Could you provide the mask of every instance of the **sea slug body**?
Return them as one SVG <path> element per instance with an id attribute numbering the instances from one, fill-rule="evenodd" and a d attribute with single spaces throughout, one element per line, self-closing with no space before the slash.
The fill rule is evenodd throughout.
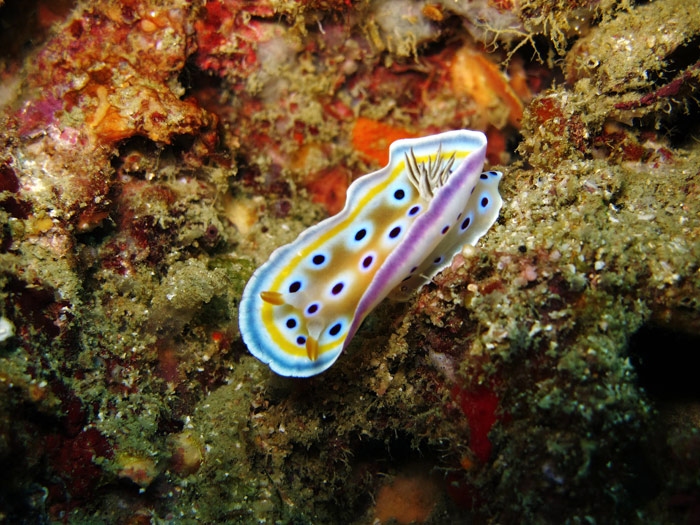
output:
<path id="1" fill-rule="evenodd" d="M 421 138 L 398 140 L 391 145 L 389 165 L 355 181 L 348 189 L 346 204 L 341 212 L 307 229 L 293 242 L 274 251 L 267 262 L 257 269 L 246 286 L 239 307 L 239 326 L 243 339 L 251 353 L 280 375 L 306 377 L 318 374 L 332 365 L 349 342 L 369 312 L 388 296 L 398 300 L 406 300 L 435 274 L 448 265 L 465 244 L 475 245 L 497 219 L 502 203 L 498 190 L 501 173 L 495 171 L 481 172 L 485 158 L 486 138 L 480 131 L 456 130 Z"/>

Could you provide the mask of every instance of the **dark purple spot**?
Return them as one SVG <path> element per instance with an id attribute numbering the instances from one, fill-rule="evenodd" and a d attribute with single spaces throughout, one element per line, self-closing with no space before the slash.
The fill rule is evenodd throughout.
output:
<path id="1" fill-rule="evenodd" d="M 358 241 L 362 240 L 366 235 L 366 229 L 363 228 L 363 229 L 358 230 L 355 235 L 355 240 Z"/>
<path id="2" fill-rule="evenodd" d="M 462 222 L 461 227 L 462 230 L 466 230 L 469 226 L 472 218 L 468 217 Z"/>
<path id="3" fill-rule="evenodd" d="M 297 281 L 294 281 L 289 287 L 289 292 L 291 293 L 295 293 L 299 291 L 301 287 L 301 282 Z"/>
<path id="4" fill-rule="evenodd" d="M 337 323 L 331 327 L 329 331 L 329 335 L 334 336 L 338 335 L 342 327 L 343 326 L 339 323 Z"/>
<path id="5" fill-rule="evenodd" d="M 311 315 L 312 314 L 316 313 L 319 309 L 319 305 L 317 303 L 313 303 L 307 307 L 307 314 Z"/>
<path id="6" fill-rule="evenodd" d="M 417 269 L 417 268 L 415 265 L 410 271 L 411 274 L 415 272 Z"/>
<path id="7" fill-rule="evenodd" d="M 445 226 L 442 230 L 441 233 L 442 235 L 446 234 L 449 229 L 449 226 Z"/>
<path id="8" fill-rule="evenodd" d="M 408 211 L 409 216 L 411 216 L 415 215 L 420 211 L 420 207 L 418 206 L 414 206 Z"/>
<path id="9" fill-rule="evenodd" d="M 325 257 L 324 255 L 318 254 L 312 258 L 313 263 L 316 265 L 320 265 L 324 263 L 326 258 Z"/>
<path id="10" fill-rule="evenodd" d="M 482 207 L 486 207 L 487 206 L 489 201 L 488 198 L 484 197 L 481 201 L 481 205 Z"/>
<path id="11" fill-rule="evenodd" d="M 401 200 L 405 197 L 405 193 L 404 190 L 400 189 L 397 189 L 394 194 L 394 198 L 397 200 Z"/>
<path id="12" fill-rule="evenodd" d="M 295 319 L 291 318 L 287 320 L 286 323 L 287 328 L 292 329 L 296 327 L 297 323 Z"/>
<path id="13" fill-rule="evenodd" d="M 481 173 L 480 178 L 482 180 L 484 180 L 488 178 L 487 174 L 485 173 Z"/>
<path id="14" fill-rule="evenodd" d="M 474 186 L 471 190 L 470 195 L 473 194 L 473 193 L 475 189 L 475 188 Z"/>
<path id="15" fill-rule="evenodd" d="M 207 239 L 208 240 L 212 242 L 217 240 L 219 232 L 217 227 L 214 225 L 209 225 L 205 231 L 205 235 Z"/>
<path id="16" fill-rule="evenodd" d="M 365 268 L 365 269 L 370 267 L 373 261 L 373 257 L 371 256 L 367 256 L 363 259 L 362 264 L 363 268 Z"/>
<path id="17" fill-rule="evenodd" d="M 462 213 L 460 212 L 457 217 L 456 219 L 457 221 L 462 217 Z"/>
<path id="18" fill-rule="evenodd" d="M 438 264 L 442 261 L 442 257 L 439 257 L 434 260 L 434 264 Z"/>
<path id="19" fill-rule="evenodd" d="M 339 282 L 335 284 L 332 289 L 332 293 L 333 295 L 337 295 L 343 290 L 344 286 L 345 285 L 341 282 Z"/>
<path id="20" fill-rule="evenodd" d="M 410 279 L 411 277 L 410 275 L 406 277 L 401 281 L 404 282 Z"/>
<path id="21" fill-rule="evenodd" d="M 397 226 L 392 229 L 389 234 L 389 237 L 393 239 L 394 238 L 398 237 L 401 232 L 401 228 Z"/>
<path id="22" fill-rule="evenodd" d="M 278 218 L 283 218 L 287 216 L 292 208 L 292 202 L 286 199 L 280 199 L 282 200 L 277 200 L 270 205 L 270 209 L 273 215 Z"/>
<path id="23" fill-rule="evenodd" d="M 301 346 L 303 346 L 306 342 L 306 338 L 303 336 L 298 336 L 296 340 L 297 344 Z"/>

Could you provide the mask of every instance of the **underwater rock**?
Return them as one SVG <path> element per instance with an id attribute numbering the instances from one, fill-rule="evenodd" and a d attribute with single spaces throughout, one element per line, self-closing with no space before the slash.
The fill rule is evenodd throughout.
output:
<path id="1" fill-rule="evenodd" d="M 693 359 L 700 329 L 698 134 L 698 11 L 687 1 L 486 2 L 215 1 L 29 2 L 5 1 L 0 4 L 0 319 L 8 320 L 0 350 L 0 512 L 7 522 L 201 522 L 370 523 L 377 517 L 375 497 L 396 479 L 421 479 L 419 495 L 430 492 L 428 523 L 501 522 L 687 523 L 698 516 L 698 397 Z M 322 376 L 303 380 L 276 377 L 248 353 L 235 322 L 245 283 L 272 251 L 339 209 L 351 181 L 382 166 L 391 140 L 466 128 L 483 130 L 488 139 L 487 168 L 503 171 L 501 216 L 476 247 L 464 249 L 408 303 L 383 302 L 367 317 L 341 359 Z"/>

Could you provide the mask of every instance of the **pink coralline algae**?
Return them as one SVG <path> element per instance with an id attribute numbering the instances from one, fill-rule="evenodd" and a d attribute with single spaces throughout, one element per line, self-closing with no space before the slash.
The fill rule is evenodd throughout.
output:
<path id="1" fill-rule="evenodd" d="M 274 30 L 273 20 L 275 13 L 272 3 L 267 1 L 255 2 L 236 0 L 206 2 L 202 15 L 195 24 L 197 43 L 196 63 L 202 70 L 214 72 L 222 76 L 227 75 L 245 77 L 258 69 L 257 44 L 270 38 L 270 31 Z"/>

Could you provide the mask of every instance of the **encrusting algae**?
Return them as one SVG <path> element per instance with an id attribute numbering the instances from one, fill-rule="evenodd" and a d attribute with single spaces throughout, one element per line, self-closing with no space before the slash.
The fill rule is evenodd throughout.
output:
<path id="1" fill-rule="evenodd" d="M 0 211 L 0 521 L 34 523 L 428 523 L 690 523 L 700 512 L 698 406 L 700 399 L 691 359 L 700 335 L 700 206 L 698 116 L 700 13 L 689 2 L 523 2 L 214 0 L 205 3 L 101 0 L 89 3 L 4 0 L 0 10 Z M 373 310 L 333 368 L 309 380 L 278 377 L 248 352 L 237 326 L 240 299 L 249 276 L 278 248 L 340 208 L 351 181 L 384 166 L 391 141 L 459 129 L 485 132 L 488 144 L 486 170 L 502 170 L 500 216 L 478 245 L 465 247 L 421 291 L 404 303 L 384 301 Z"/>

